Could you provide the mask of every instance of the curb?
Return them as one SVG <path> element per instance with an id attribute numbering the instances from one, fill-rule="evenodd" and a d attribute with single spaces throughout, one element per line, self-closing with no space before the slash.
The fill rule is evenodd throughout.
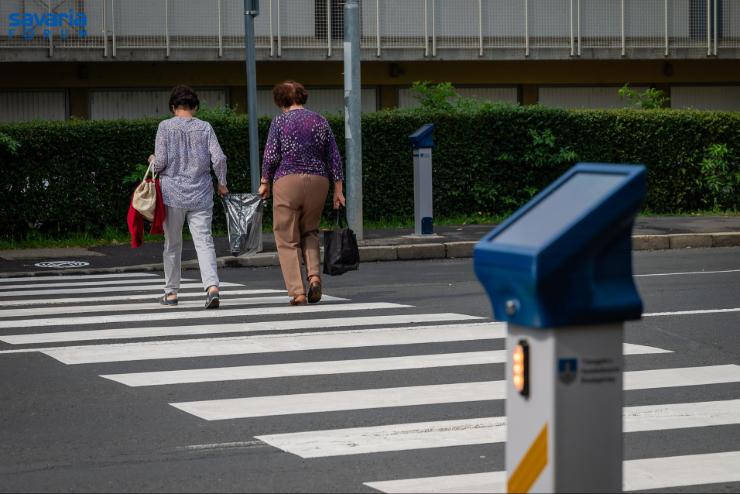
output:
<path id="1" fill-rule="evenodd" d="M 442 243 L 422 243 L 406 245 L 368 245 L 359 247 L 361 262 L 375 262 L 382 261 L 471 258 L 477 241 L 459 241 Z M 634 251 L 698 248 L 733 247 L 740 246 L 740 232 L 723 233 L 677 234 L 655 235 L 636 235 L 632 237 L 632 246 Z M 0 278 L 17 277 L 30 277 L 46 275 L 123 273 L 130 272 L 163 271 L 162 263 L 104 268 L 92 268 L 70 269 L 62 271 L 41 271 L 0 273 Z M 279 266 L 279 260 L 276 252 L 268 252 L 245 257 L 226 256 L 217 258 L 218 268 L 237 267 L 264 267 Z M 197 259 L 182 262 L 183 269 L 198 269 Z"/>

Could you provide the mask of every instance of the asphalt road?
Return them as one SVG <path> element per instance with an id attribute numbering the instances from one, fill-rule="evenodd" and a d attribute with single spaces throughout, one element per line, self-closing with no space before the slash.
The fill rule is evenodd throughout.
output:
<path id="1" fill-rule="evenodd" d="M 177 309 L 144 306 L 160 285 L 153 276 L 149 284 L 130 278 L 4 280 L 0 285 L 0 432 L 0 492 L 80 491 L 341 492 L 378 492 L 364 483 L 500 471 L 504 469 L 504 443 L 486 440 L 487 430 L 444 448 L 426 433 L 413 449 L 393 450 L 406 440 L 399 425 L 447 421 L 470 421 L 504 415 L 504 400 L 471 397 L 468 387 L 505 378 L 503 364 L 468 360 L 443 364 L 434 359 L 446 353 L 476 354 L 504 349 L 501 337 L 484 337 L 463 335 L 482 320 L 466 320 L 463 315 L 490 318 L 490 304 L 473 274 L 470 260 L 367 263 L 357 272 L 325 279 L 325 294 L 350 300 L 327 301 L 301 312 L 287 306 L 283 292 L 228 294 L 240 290 L 283 290 L 279 269 L 269 268 L 223 270 L 222 281 L 243 285 L 224 287 L 224 304 L 217 317 L 199 310 L 198 288 L 182 291 L 195 294 Z M 720 376 L 701 385 L 686 385 L 698 373 L 691 370 L 658 386 L 625 392 L 625 407 L 659 405 L 734 404 L 740 395 L 740 248 L 643 252 L 635 254 L 635 275 L 648 317 L 626 324 L 625 341 L 661 352 L 626 356 L 626 371 L 721 367 Z M 738 473 L 711 470 L 700 461 L 739 461 L 740 445 L 740 420 L 731 418 L 711 427 L 700 417 L 689 426 L 625 433 L 625 460 L 639 462 L 659 458 L 686 457 L 672 467 L 692 472 L 688 481 L 673 473 L 666 492 L 740 492 Z M 322 442 L 328 432 L 307 440 L 316 457 L 301 457 L 297 433 L 370 427 L 387 442 L 374 448 L 356 442 L 338 453 Z M 318 311 L 349 304 L 406 304 L 349 307 L 345 310 Z M 386 388 L 396 388 L 392 403 L 382 402 Z M 224 377 L 223 367 L 251 366 Z M 104 300 L 128 295 L 141 296 L 142 300 Z M 452 314 L 422 323 L 429 314 Z M 190 375 L 160 373 L 188 369 Z M 376 484 L 390 492 L 398 485 Z M 413 323 L 392 319 L 406 314 Z M 228 302 L 230 298 L 259 299 Z M 112 291 L 79 293 L 88 289 Z"/>

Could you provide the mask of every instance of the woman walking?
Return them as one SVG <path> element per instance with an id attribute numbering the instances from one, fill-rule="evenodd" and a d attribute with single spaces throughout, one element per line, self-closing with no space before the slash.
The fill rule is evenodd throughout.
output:
<path id="1" fill-rule="evenodd" d="M 227 171 L 226 159 L 210 124 L 194 117 L 200 103 L 195 92 L 187 86 L 179 85 L 172 90 L 169 105 L 174 117 L 160 123 L 156 134 L 155 154 L 149 157 L 153 173 L 159 173 L 163 201 L 167 212 L 164 227 L 165 240 L 163 256 L 165 275 L 165 292 L 159 303 L 171 306 L 177 305 L 177 293 L 180 287 L 181 271 L 182 234 L 183 223 L 187 220 L 196 250 L 202 281 L 206 295 L 205 307 L 211 310 L 219 307 L 219 281 L 217 273 L 216 257 L 211 229 L 213 201 L 213 187 L 210 171 L 212 166 L 218 181 L 218 192 L 221 196 L 228 194 L 226 177 Z"/>
<path id="2" fill-rule="evenodd" d="M 331 181 L 334 185 L 333 207 L 337 209 L 346 204 L 343 192 L 343 173 L 341 160 L 334 136 L 325 118 L 318 114 L 303 107 L 309 97 L 306 89 L 299 83 L 292 81 L 284 81 L 273 88 L 273 100 L 283 112 L 272 120 L 264 154 L 259 194 L 264 200 L 270 196 L 270 185 L 273 181 L 273 227 L 281 268 L 291 305 L 300 305 L 319 302 L 321 298 L 320 257 L 318 228 Z M 301 271 L 301 260 L 305 263 L 308 286 L 307 295 Z"/>

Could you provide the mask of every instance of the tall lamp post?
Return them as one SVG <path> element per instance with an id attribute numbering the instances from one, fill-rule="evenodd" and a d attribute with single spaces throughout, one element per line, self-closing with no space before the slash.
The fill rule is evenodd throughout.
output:
<path id="1" fill-rule="evenodd" d="M 358 239 L 363 239 L 363 208 L 362 175 L 361 111 L 361 98 L 360 89 L 361 85 L 360 64 L 360 9 L 358 0 L 346 0 L 344 7 L 344 80 L 345 119 L 345 144 L 347 168 L 347 213 L 349 226 L 355 233 Z"/>
<path id="2" fill-rule="evenodd" d="M 249 144 L 250 180 L 252 193 L 256 193 L 259 187 L 260 179 L 259 152 L 256 100 L 256 71 L 255 38 L 254 19 L 259 13 L 259 0 L 244 0 L 245 41 L 246 61 L 247 93 L 247 101 Z"/>

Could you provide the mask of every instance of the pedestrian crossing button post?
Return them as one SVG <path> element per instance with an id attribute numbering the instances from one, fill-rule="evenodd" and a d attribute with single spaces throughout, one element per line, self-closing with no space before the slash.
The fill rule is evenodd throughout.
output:
<path id="1" fill-rule="evenodd" d="M 432 175 L 432 154 L 434 131 L 435 125 L 430 123 L 422 126 L 409 136 L 413 149 L 414 204 L 415 220 L 415 235 L 430 235 L 434 234 L 433 227 Z"/>
<path id="2" fill-rule="evenodd" d="M 641 165 L 577 164 L 481 240 L 474 249 L 474 270 L 490 298 L 495 318 L 507 322 L 506 413 L 507 417 L 506 478 L 508 492 L 618 492 L 622 490 L 623 321 L 641 318 L 642 304 L 632 276 L 631 230 L 646 193 L 645 167 Z"/>

